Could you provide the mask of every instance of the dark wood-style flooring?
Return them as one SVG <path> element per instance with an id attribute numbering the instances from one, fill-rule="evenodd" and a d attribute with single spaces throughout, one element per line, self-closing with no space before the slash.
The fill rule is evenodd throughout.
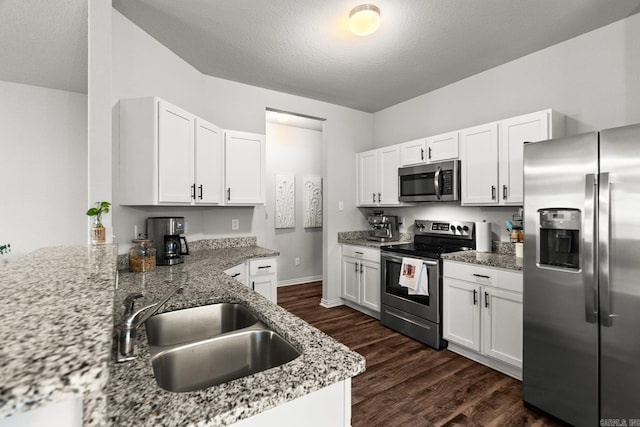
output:
<path id="1" fill-rule="evenodd" d="M 321 281 L 312 283 L 278 288 L 278 304 L 366 358 L 366 372 L 352 379 L 352 423 L 354 427 L 373 426 L 558 426 L 562 424 L 524 406 L 521 400 L 519 381 L 447 350 L 437 351 L 416 341 L 382 326 L 377 320 L 345 306 L 328 309 L 320 306 L 321 294 Z"/>

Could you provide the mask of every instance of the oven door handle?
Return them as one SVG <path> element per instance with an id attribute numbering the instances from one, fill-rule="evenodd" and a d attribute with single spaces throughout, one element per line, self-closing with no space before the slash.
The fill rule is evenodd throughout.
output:
<path id="1" fill-rule="evenodd" d="M 402 263 L 402 258 L 404 257 L 393 254 L 388 253 L 384 252 L 386 253 L 381 253 L 381 259 L 383 259 L 397 262 Z M 427 266 L 438 266 L 438 260 L 433 260 L 417 257 L 408 257 L 411 258 L 420 260 Z"/>

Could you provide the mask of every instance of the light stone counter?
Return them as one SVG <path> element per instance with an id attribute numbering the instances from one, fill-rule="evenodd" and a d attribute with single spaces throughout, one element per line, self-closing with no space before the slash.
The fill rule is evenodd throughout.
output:
<path id="1" fill-rule="evenodd" d="M 491 267 L 495 267 L 521 271 L 523 268 L 523 259 L 515 257 L 515 253 L 509 253 L 508 251 L 487 253 L 474 251 L 461 251 L 442 255 L 443 259 L 448 260 L 468 263 L 487 266 Z"/>
<path id="2" fill-rule="evenodd" d="M 43 407 L 73 397 L 81 397 L 83 401 L 83 426 L 102 426 L 107 424 L 106 391 L 111 353 L 113 306 L 113 297 L 115 284 L 117 247 L 113 245 L 55 247 L 40 249 L 0 269 L 0 288 L 3 294 L 0 315 L 0 327 L 2 342 L 0 349 L 0 418 Z"/>
<path id="3" fill-rule="evenodd" d="M 375 248 L 379 248 L 383 246 L 404 243 L 412 242 L 412 234 L 406 233 L 400 233 L 400 237 L 398 241 L 381 242 L 377 241 L 368 240 L 369 231 L 353 231 L 351 232 L 338 232 L 338 243 L 359 246 Z"/>
<path id="4" fill-rule="evenodd" d="M 44 248 L 0 269 L 0 284 L 3 294 L 3 308 L 0 312 L 0 330 L 4 339 L 0 354 L 0 418 L 45 406 L 75 396 L 83 398 L 83 426 L 123 426 L 228 425 L 357 375 L 365 370 L 364 358 L 223 273 L 224 269 L 251 258 L 277 256 L 277 252 L 255 246 L 255 237 L 231 242 L 227 239 L 193 243 L 185 264 L 171 267 L 158 267 L 149 273 L 131 273 L 121 270 L 115 295 L 117 247 L 112 245 Z M 139 359 L 122 364 L 115 364 L 113 344 L 114 324 L 122 318 L 124 296 L 131 292 L 141 292 L 144 296 L 140 304 L 155 302 L 178 284 L 184 284 L 184 292 L 173 297 L 159 312 L 220 302 L 234 302 L 246 305 L 262 321 L 302 351 L 302 355 L 290 363 L 244 378 L 196 392 L 174 393 L 162 390 L 155 384 L 144 329 L 138 335 Z"/>
<path id="5" fill-rule="evenodd" d="M 229 425 L 354 376 L 365 370 L 364 358 L 250 289 L 222 273 L 224 269 L 251 258 L 277 256 L 277 252 L 255 246 L 237 248 L 205 249 L 188 256 L 184 264 L 171 267 L 158 267 L 149 273 L 133 273 L 121 272 L 118 289 L 116 293 L 115 316 L 117 322 L 122 316 L 124 297 L 131 292 L 141 292 L 145 296 L 138 306 L 156 302 L 179 283 L 184 285 L 184 293 L 174 295 L 159 312 L 222 302 L 240 303 L 248 307 L 263 322 L 302 351 L 301 356 L 284 365 L 253 375 L 199 391 L 184 393 L 167 392 L 157 386 L 153 374 L 145 333 L 141 330 L 137 342 L 140 355 L 136 360 L 120 364 L 112 363 L 109 387 L 109 415 L 113 426 L 127 425 L 172 426 L 180 425 L 217 426 Z"/>

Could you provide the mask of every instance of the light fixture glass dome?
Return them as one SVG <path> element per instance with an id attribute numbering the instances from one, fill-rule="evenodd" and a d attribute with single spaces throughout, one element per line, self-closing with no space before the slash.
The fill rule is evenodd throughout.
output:
<path id="1" fill-rule="evenodd" d="M 365 36 L 373 33 L 380 27 L 380 9 L 374 5 L 368 4 L 362 4 L 352 9 L 350 13 L 349 26 L 353 33 L 360 36 Z"/>

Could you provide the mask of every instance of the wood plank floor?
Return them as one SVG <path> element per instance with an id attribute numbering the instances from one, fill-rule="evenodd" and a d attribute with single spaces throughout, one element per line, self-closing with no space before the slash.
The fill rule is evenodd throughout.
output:
<path id="1" fill-rule="evenodd" d="M 345 306 L 328 309 L 320 306 L 321 292 L 321 281 L 312 283 L 278 288 L 278 304 L 304 320 L 365 357 L 367 366 L 366 372 L 352 379 L 352 423 L 353 427 L 370 426 L 561 426 L 564 425 L 524 406 L 521 400 L 519 381 L 463 357 L 447 350 L 437 351 L 416 341 L 382 326 L 377 320 Z"/>

